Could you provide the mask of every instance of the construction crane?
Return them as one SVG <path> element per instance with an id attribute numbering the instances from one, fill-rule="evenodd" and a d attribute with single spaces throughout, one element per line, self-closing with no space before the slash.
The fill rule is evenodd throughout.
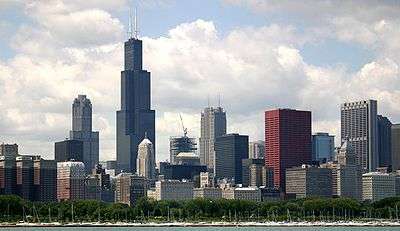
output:
<path id="1" fill-rule="evenodd" d="M 181 114 L 179 112 L 179 115 L 182 127 L 184 135 L 184 137 L 186 137 L 188 132 L 187 129 L 188 128 L 185 128 Z"/>

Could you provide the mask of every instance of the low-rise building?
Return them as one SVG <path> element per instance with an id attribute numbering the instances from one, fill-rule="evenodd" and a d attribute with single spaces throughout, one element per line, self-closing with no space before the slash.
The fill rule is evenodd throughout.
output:
<path id="1" fill-rule="evenodd" d="M 332 197 L 332 173 L 330 169 L 324 168 L 320 168 L 312 166 L 307 165 L 303 165 L 300 167 L 296 167 L 290 168 L 286 170 L 286 194 L 295 194 L 297 198 L 303 198 L 312 196 L 321 197 Z"/>
<path id="2" fill-rule="evenodd" d="M 156 182 L 155 185 L 154 199 L 159 200 L 186 200 L 193 199 L 193 182 L 174 180 L 162 180 Z M 150 194 L 152 193 L 151 191 Z"/>
<path id="3" fill-rule="evenodd" d="M 255 187 L 230 187 L 232 188 L 227 188 L 223 190 L 222 191 L 222 198 L 228 199 L 243 200 L 257 201 L 257 202 L 261 201 L 261 191 L 259 188 Z"/>
<path id="4" fill-rule="evenodd" d="M 220 188 L 204 187 L 202 188 L 194 188 L 193 191 L 193 198 L 199 198 L 214 199 L 218 199 L 222 198 L 222 191 Z"/>
<path id="5" fill-rule="evenodd" d="M 362 199 L 374 202 L 388 197 L 393 197 L 396 195 L 395 184 L 395 176 L 391 174 L 386 173 L 374 172 L 370 172 L 362 175 Z"/>

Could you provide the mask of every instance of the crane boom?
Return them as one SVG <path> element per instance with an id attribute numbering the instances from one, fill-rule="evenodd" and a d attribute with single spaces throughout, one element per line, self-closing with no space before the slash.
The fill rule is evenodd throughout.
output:
<path id="1" fill-rule="evenodd" d="M 187 135 L 187 128 L 185 128 L 181 114 L 179 112 L 179 115 L 182 127 L 185 138 Z"/>

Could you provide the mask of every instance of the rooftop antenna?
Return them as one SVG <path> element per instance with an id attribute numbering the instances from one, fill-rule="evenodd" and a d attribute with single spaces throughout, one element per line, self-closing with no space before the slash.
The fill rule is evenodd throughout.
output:
<path id="1" fill-rule="evenodd" d="M 218 97 L 218 107 L 221 107 L 221 95 L 219 92 Z"/>
<path id="2" fill-rule="evenodd" d="M 137 7 L 135 7 L 134 23 L 134 32 L 133 30 L 134 34 L 134 38 L 137 39 L 138 39 L 138 32 L 139 34 L 138 26 L 137 11 Z"/>
<path id="3" fill-rule="evenodd" d="M 208 109 L 210 106 L 210 98 L 208 94 L 207 96 L 207 103 Z"/>
<path id="4" fill-rule="evenodd" d="M 133 33 L 132 32 L 132 10 L 133 9 L 129 8 L 129 17 L 128 24 L 127 33 L 128 39 L 132 38 Z"/>

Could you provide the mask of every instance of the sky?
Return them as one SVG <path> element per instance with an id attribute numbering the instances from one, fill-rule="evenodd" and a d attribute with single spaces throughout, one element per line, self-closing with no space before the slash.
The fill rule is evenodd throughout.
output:
<path id="1" fill-rule="evenodd" d="M 143 40 L 144 68 L 152 73 L 152 108 L 156 110 L 157 161 L 166 160 L 169 154 L 169 137 L 183 134 L 179 117 L 180 113 L 191 137 L 200 137 L 200 114 L 210 98 L 210 105 L 217 106 L 219 94 L 222 106 L 227 112 L 228 132 L 246 134 L 253 140 L 264 139 L 264 111 L 276 108 L 289 108 L 312 111 L 312 132 L 328 132 L 336 136 L 336 144 L 340 145 L 340 103 L 358 100 L 378 99 L 378 112 L 387 117 L 394 123 L 400 123 L 400 2 L 393 0 L 382 1 L 364 0 L 351 1 L 315 0 L 292 1 L 288 0 L 171 0 L 137 1 L 117 0 L 110 1 L 96 0 L 0 0 L 0 142 L 19 144 L 20 154 L 37 154 L 47 158 L 54 157 L 54 142 L 67 138 L 71 127 L 71 110 L 73 99 L 79 94 L 85 94 L 93 101 L 93 129 L 100 132 L 100 160 L 115 159 L 115 148 L 116 112 L 120 106 L 120 73 L 123 67 L 123 43 L 127 38 L 129 8 L 138 7 L 139 38 Z"/>

